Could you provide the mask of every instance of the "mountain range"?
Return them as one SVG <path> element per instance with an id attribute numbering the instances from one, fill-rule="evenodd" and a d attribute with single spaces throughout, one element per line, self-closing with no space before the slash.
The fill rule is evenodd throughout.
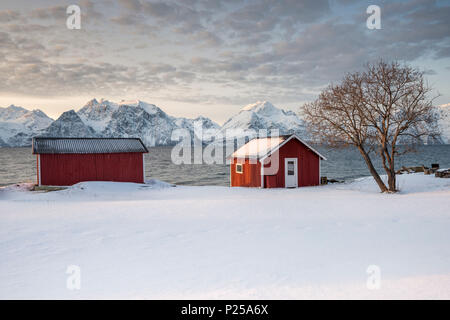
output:
<path id="1" fill-rule="evenodd" d="M 215 139 L 233 139 L 242 135 L 244 130 L 269 130 L 277 129 L 280 134 L 296 133 L 308 140 L 305 123 L 296 113 L 280 109 L 266 101 L 254 103 L 246 106 L 220 126 L 209 118 L 201 116 L 194 119 L 175 117 L 169 115 L 155 105 L 138 100 L 114 102 L 103 100 L 92 99 L 77 111 L 73 110 L 65 111 L 58 119 L 53 120 L 40 110 L 29 110 L 13 105 L 6 108 L 0 108 L 0 147 L 8 147 L 29 146 L 33 136 L 69 137 L 140 137 L 147 146 L 173 145 L 177 141 L 172 141 L 172 133 L 177 129 L 186 129 L 193 138 L 201 139 L 194 127 L 201 122 L 203 130 L 202 134 L 204 141 Z M 437 143 L 450 143 L 450 104 L 438 106 L 439 122 L 442 134 Z"/>
<path id="2" fill-rule="evenodd" d="M 32 111 L 13 105 L 6 108 L 0 108 L 0 147 L 15 146 L 22 146 L 29 145 L 32 137 L 42 132 L 52 124 L 53 119 L 49 118 L 45 113 L 39 110 L 32 110 Z"/>

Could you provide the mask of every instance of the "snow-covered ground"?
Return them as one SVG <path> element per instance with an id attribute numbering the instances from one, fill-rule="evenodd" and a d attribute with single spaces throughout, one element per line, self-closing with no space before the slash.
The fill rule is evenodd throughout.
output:
<path id="1" fill-rule="evenodd" d="M 399 175 L 399 185 L 402 190 L 400 194 L 380 194 L 371 178 L 360 179 L 352 183 L 309 188 L 268 190 L 218 187 L 174 187 L 153 181 L 146 185 L 102 182 L 81 183 L 63 191 L 40 193 L 26 191 L 27 186 L 0 188 L 0 298 L 150 298 L 268 298 L 272 299 L 327 298 L 450 298 L 450 179 L 440 179 L 421 174 Z M 67 290 L 67 268 L 71 265 L 80 266 L 81 290 Z M 367 289 L 367 268 L 372 265 L 380 269 L 380 289 Z"/>

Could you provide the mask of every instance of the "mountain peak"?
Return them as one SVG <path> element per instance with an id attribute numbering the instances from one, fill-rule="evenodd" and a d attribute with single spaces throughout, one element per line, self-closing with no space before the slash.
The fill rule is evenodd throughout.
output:
<path id="1" fill-rule="evenodd" d="M 143 101 L 136 99 L 134 100 L 121 100 L 119 103 L 119 105 L 136 106 L 138 106 L 144 103 Z"/>
<path id="2" fill-rule="evenodd" d="M 0 108 L 0 121 L 17 121 L 21 122 L 30 117 L 34 114 L 34 111 L 31 111 L 19 106 L 15 106 L 13 104 L 5 108 Z"/>
<path id="3" fill-rule="evenodd" d="M 6 108 L 19 109 L 24 109 L 22 107 L 16 106 L 13 104 L 10 105 Z"/>
<path id="4" fill-rule="evenodd" d="M 96 136 L 95 131 L 84 123 L 76 112 L 72 109 L 61 114 L 59 118 L 49 125 L 49 126 L 44 132 L 44 136 L 59 137 L 92 137 Z"/>
<path id="5" fill-rule="evenodd" d="M 10 112 L 15 112 L 26 113 L 30 111 L 22 107 L 14 105 L 15 104 L 12 104 L 7 107 L 4 109 Z"/>
<path id="6" fill-rule="evenodd" d="M 138 107 L 142 109 L 146 112 L 150 114 L 152 114 L 161 113 L 159 112 L 163 111 L 153 104 L 150 104 L 140 100 L 121 100 L 119 104 L 119 106 L 125 106 Z"/>
<path id="7" fill-rule="evenodd" d="M 39 133 L 50 125 L 53 120 L 40 110 L 36 109 L 31 111 L 27 109 L 13 105 L 6 108 L 0 108 L 0 122 L 2 122 L 0 130 L 1 135 L 0 140 L 3 141 L 0 146 L 19 146 L 30 145 L 32 136 Z"/>
<path id="8" fill-rule="evenodd" d="M 267 101 L 260 101 L 246 106 L 237 114 L 224 123 L 221 129 L 222 134 L 226 135 L 228 130 L 232 131 L 235 130 L 247 130 L 247 134 L 252 134 L 251 131 L 265 130 L 269 129 L 271 130 L 278 129 L 280 134 L 299 133 L 301 136 L 306 137 L 306 131 L 304 123 L 294 112 L 286 112 L 283 110 L 276 107 Z M 237 135 L 242 135 L 238 131 Z"/>
<path id="9" fill-rule="evenodd" d="M 256 112 L 262 109 L 269 108 L 275 108 L 276 110 L 276 107 L 268 101 L 258 101 L 255 103 L 247 105 L 240 110 L 245 111 L 256 111 Z"/>
<path id="10" fill-rule="evenodd" d="M 94 106 L 99 104 L 96 98 L 95 98 L 91 99 L 91 100 L 87 102 L 85 106 Z"/>

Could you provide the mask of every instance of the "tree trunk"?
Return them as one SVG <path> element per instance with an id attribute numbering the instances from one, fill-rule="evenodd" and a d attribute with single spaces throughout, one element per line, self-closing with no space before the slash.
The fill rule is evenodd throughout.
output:
<path id="1" fill-rule="evenodd" d="M 396 186 L 396 177 L 395 172 L 389 172 L 388 175 L 388 187 L 390 192 L 395 192 L 397 191 Z"/>
<path id="2" fill-rule="evenodd" d="M 393 155 L 391 161 L 389 165 L 389 170 L 387 171 L 388 179 L 388 187 L 390 192 L 397 192 L 396 183 L 396 174 L 394 164 L 394 162 Z"/>
<path id="3" fill-rule="evenodd" d="M 388 186 L 389 192 L 397 192 L 396 185 L 395 160 L 394 162 L 395 149 L 393 148 L 391 154 L 389 154 L 388 149 L 384 146 L 381 152 L 381 154 L 383 162 L 383 166 L 387 175 L 388 179 Z M 387 158 L 388 159 L 388 163 L 386 163 Z"/>
<path id="4" fill-rule="evenodd" d="M 362 155 L 368 167 L 370 172 L 378 185 L 382 193 L 383 192 L 387 192 L 388 190 L 384 183 L 380 177 L 378 173 L 374 167 L 371 160 L 369 156 L 362 146 L 358 146 L 358 149 Z"/>

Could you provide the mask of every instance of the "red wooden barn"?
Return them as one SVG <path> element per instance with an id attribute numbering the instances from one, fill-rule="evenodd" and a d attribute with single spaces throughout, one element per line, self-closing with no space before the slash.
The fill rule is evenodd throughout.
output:
<path id="1" fill-rule="evenodd" d="M 327 159 L 294 134 L 292 135 L 263 138 L 255 138 L 240 148 L 231 155 L 232 162 L 230 166 L 230 186 L 235 187 L 287 188 L 294 187 L 320 185 L 320 162 Z"/>
<path id="2" fill-rule="evenodd" d="M 32 143 L 32 153 L 37 155 L 37 179 L 38 185 L 64 186 L 72 185 L 79 182 L 86 181 L 110 181 L 144 183 L 145 176 L 144 167 L 144 153 L 148 153 L 147 149 L 140 139 L 136 138 L 60 138 L 34 137 Z"/>

